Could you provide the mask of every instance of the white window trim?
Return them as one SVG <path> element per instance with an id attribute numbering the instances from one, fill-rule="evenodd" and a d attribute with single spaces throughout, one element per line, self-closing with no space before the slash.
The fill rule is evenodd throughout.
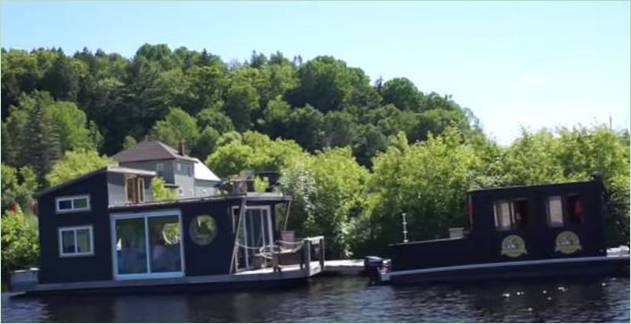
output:
<path id="1" fill-rule="evenodd" d="M 57 197 L 55 200 L 55 209 L 57 214 L 71 213 L 78 212 L 89 211 L 91 210 L 91 206 L 90 195 L 76 195 L 72 196 L 67 196 Z M 74 208 L 74 201 L 78 199 L 81 199 L 84 198 L 87 200 L 87 206 L 82 208 Z M 65 209 L 61 210 L 59 207 L 59 203 L 62 201 L 67 201 L 65 200 L 70 200 L 72 205 L 72 209 Z"/>
<path id="2" fill-rule="evenodd" d="M 58 238 L 59 256 L 63 258 L 69 257 L 73 257 L 94 256 L 94 244 L 93 225 L 83 225 L 81 226 L 62 227 L 58 228 Z M 67 253 L 63 252 L 63 241 L 62 232 L 71 231 L 74 233 L 75 251 L 78 249 L 77 238 L 77 230 L 83 230 L 88 228 L 90 240 L 90 252 L 81 252 Z"/>
<path id="3" fill-rule="evenodd" d="M 181 212 L 178 208 L 171 210 L 163 210 L 143 212 L 133 213 L 118 213 L 110 215 L 110 230 L 111 238 L 112 260 L 112 273 L 115 280 L 151 279 L 166 278 L 184 277 L 185 272 L 184 235 L 184 226 L 182 220 Z M 117 244 L 116 227 L 116 221 L 126 219 L 144 219 L 145 225 L 145 244 L 148 254 L 149 248 L 148 240 L 149 236 L 148 230 L 148 219 L 154 217 L 163 217 L 165 216 L 177 216 L 179 221 L 181 234 L 180 241 L 180 251 L 181 271 L 171 272 L 158 272 L 154 273 L 150 272 L 127 274 L 118 274 Z M 146 260 L 147 264 L 147 272 L 150 268 L 150 260 L 147 256 Z"/>

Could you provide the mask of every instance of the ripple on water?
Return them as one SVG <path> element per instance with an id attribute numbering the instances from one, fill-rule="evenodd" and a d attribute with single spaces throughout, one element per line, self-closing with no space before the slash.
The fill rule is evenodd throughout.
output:
<path id="1" fill-rule="evenodd" d="M 284 290 L 183 294 L 138 295 L 23 298 L 10 298 L 11 294 L 2 294 L 2 322 L 36 322 L 40 321 L 63 322 L 287 322 L 516 322 L 576 322 L 629 321 L 629 282 L 628 278 L 586 280 L 569 282 L 551 281 L 541 281 L 522 283 L 494 282 L 452 285 L 433 285 L 398 287 L 386 286 L 368 286 L 366 278 L 341 277 L 315 278 L 311 284 Z"/>

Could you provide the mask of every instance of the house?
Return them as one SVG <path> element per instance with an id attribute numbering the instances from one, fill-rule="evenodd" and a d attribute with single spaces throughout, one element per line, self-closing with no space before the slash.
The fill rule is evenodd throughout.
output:
<path id="1" fill-rule="evenodd" d="M 180 144 L 177 150 L 157 140 L 151 141 L 144 141 L 130 148 L 115 154 L 112 158 L 118 162 L 120 166 L 146 170 L 154 171 L 167 182 L 167 186 L 176 190 L 179 198 L 186 198 L 210 196 L 216 193 L 216 186 L 222 181 L 198 159 L 186 155 L 184 144 Z"/>
<path id="2" fill-rule="evenodd" d="M 289 250 L 278 246 L 276 242 L 282 238 L 282 220 L 286 223 L 288 207 L 291 197 L 277 192 L 258 193 L 254 192 L 189 198 L 167 201 L 154 201 L 150 183 L 157 172 L 118 166 L 108 166 L 64 183 L 45 189 L 38 193 L 38 207 L 40 250 L 39 284 L 26 292 L 31 294 L 92 291 L 96 289 L 131 291 L 160 288 L 169 290 L 194 286 L 206 289 L 221 287 L 232 284 L 247 285 L 266 285 L 306 279 L 322 271 L 324 259 L 323 237 L 299 239 Z M 275 270 L 283 264 L 280 257 L 281 251 L 298 261 L 284 267 L 282 273 Z M 192 160 L 181 159 L 163 160 L 175 163 Z"/>

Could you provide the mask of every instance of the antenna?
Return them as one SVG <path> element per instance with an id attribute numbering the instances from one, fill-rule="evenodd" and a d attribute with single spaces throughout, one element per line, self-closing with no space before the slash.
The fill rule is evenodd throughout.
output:
<path id="1" fill-rule="evenodd" d="M 403 235 L 403 242 L 406 243 L 408 242 L 407 233 L 408 233 L 407 229 L 406 214 L 407 213 L 402 213 L 402 217 Z"/>

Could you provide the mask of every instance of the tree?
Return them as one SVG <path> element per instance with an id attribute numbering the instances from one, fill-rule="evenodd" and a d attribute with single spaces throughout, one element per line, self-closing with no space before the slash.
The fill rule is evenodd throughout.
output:
<path id="1" fill-rule="evenodd" d="M 366 249 L 384 252 L 383 248 L 389 243 L 401 241 L 401 214 L 406 212 L 410 240 L 434 239 L 446 235 L 448 227 L 463 226 L 466 219 L 465 197 L 481 167 L 481 162 L 472 147 L 464 142 L 462 136 L 456 128 L 448 128 L 444 133 L 436 137 L 430 136 L 427 141 L 409 145 L 401 137 L 383 153 L 373 159 L 373 172 L 368 183 L 369 195 L 366 208 L 372 212 L 363 218 L 363 228 L 371 233 L 363 243 L 356 243 Z"/>
<path id="2" fill-rule="evenodd" d="M 195 144 L 199 135 L 199 132 L 196 119 L 188 114 L 180 108 L 174 107 L 169 112 L 165 119 L 157 122 L 154 126 L 151 131 L 150 137 L 161 141 L 168 145 L 175 147 L 180 143 L 184 142 L 193 145 Z"/>
<path id="3" fill-rule="evenodd" d="M 283 192 L 291 194 L 296 203 L 292 204 L 292 216 L 290 220 L 290 228 L 295 229 L 300 236 L 316 235 L 323 235 L 327 238 L 326 251 L 328 258 L 346 257 L 350 256 L 349 225 L 352 219 L 357 216 L 357 211 L 362 204 L 364 183 L 368 175 L 367 170 L 358 165 L 354 159 L 349 148 L 335 148 L 299 160 L 283 169 L 280 181 Z"/>
<path id="4" fill-rule="evenodd" d="M 177 199 L 177 193 L 172 189 L 166 187 L 166 181 L 161 177 L 157 176 L 152 178 L 152 182 L 151 183 L 153 199 L 154 201 L 169 200 L 173 200 Z"/>
<path id="5" fill-rule="evenodd" d="M 29 167 L 25 167 L 18 169 L 5 164 L 1 164 L 2 201 L 1 212 L 4 213 L 9 208 L 15 204 L 21 207 L 22 210 L 30 211 L 33 200 L 33 196 L 38 187 L 37 178 L 33 170 Z"/>
<path id="6" fill-rule="evenodd" d="M 37 265 L 39 260 L 39 244 L 37 222 L 36 218 L 31 215 L 26 215 L 18 208 L 16 212 L 9 211 L 4 214 L 1 221 L 2 261 L 2 272 L 5 276 L 9 271 L 27 268 Z"/>
<path id="7" fill-rule="evenodd" d="M 97 170 L 115 162 L 104 156 L 99 156 L 96 151 L 82 150 L 78 150 L 76 151 L 67 151 L 65 154 L 63 159 L 54 164 L 50 173 L 46 175 L 46 179 L 51 186 L 59 184 L 78 177 L 82 175 Z"/>
<path id="8" fill-rule="evenodd" d="M 228 89 L 226 103 L 224 109 L 226 113 L 231 119 L 237 131 L 244 131 L 252 127 L 252 122 L 251 115 L 259 109 L 259 96 L 257 93 L 255 88 L 249 84 L 242 82 L 233 82 L 232 86 Z"/>
<path id="9" fill-rule="evenodd" d="M 123 142 L 123 149 L 128 149 L 137 145 L 137 141 L 136 140 L 133 136 L 127 135 L 129 136 L 126 136 Z"/>
<path id="10" fill-rule="evenodd" d="M 302 106 L 309 104 L 322 112 L 326 112 L 332 110 L 341 110 L 344 106 L 354 104 L 363 105 L 370 104 L 364 99 L 373 98 L 376 92 L 370 85 L 368 79 L 360 69 L 355 69 L 347 67 L 346 63 L 329 56 L 319 56 L 300 66 L 298 70 L 298 77 L 300 80 L 300 85 L 295 89 L 289 93 L 289 102 L 294 106 Z M 374 92 L 371 94 L 366 94 L 366 92 Z"/>
<path id="11" fill-rule="evenodd" d="M 204 158 L 214 151 L 217 145 L 220 135 L 213 127 L 207 126 L 201 133 L 196 142 L 193 148 L 192 155 L 197 157 Z"/>
<path id="12" fill-rule="evenodd" d="M 415 85 L 407 78 L 395 78 L 385 82 L 380 92 L 383 98 L 384 103 L 393 105 L 402 110 L 408 110 L 420 112 L 422 108 L 422 93 L 420 93 Z"/>
<path id="13" fill-rule="evenodd" d="M 325 114 L 323 121 L 323 134 L 322 147 L 342 147 L 351 145 L 355 138 L 355 126 L 356 122 L 351 114 L 341 111 L 335 111 Z"/>
<path id="14" fill-rule="evenodd" d="M 210 127 L 214 129 L 221 134 L 234 130 L 234 126 L 231 119 L 222 112 L 221 113 L 222 102 L 220 102 L 215 105 L 204 109 L 199 112 L 196 117 L 200 128 L 203 129 Z"/>
<path id="15" fill-rule="evenodd" d="M 322 147 L 321 147 L 323 131 L 323 117 L 322 113 L 309 105 L 293 110 L 287 118 L 285 129 L 286 132 L 283 137 L 295 140 L 300 145 L 307 150 L 314 151 Z"/>

